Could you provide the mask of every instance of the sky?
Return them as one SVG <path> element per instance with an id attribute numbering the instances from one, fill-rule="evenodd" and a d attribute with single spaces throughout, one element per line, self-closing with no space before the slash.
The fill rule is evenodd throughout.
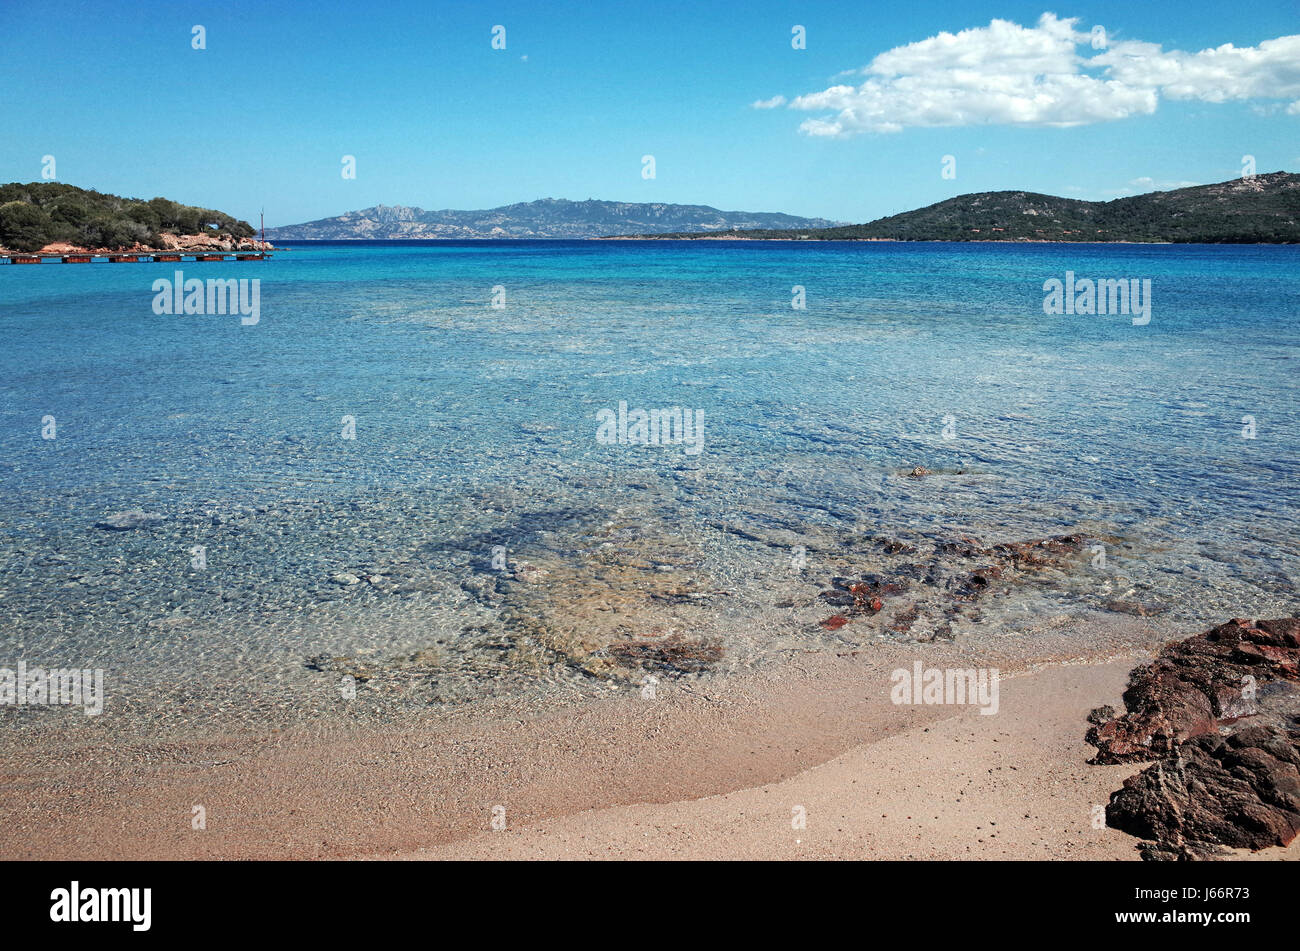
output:
<path id="1" fill-rule="evenodd" d="M 744 2 L 296 2 L 0 2 L 0 181 L 39 181 L 50 167 L 58 181 L 136 198 L 165 197 L 230 213 L 254 223 L 263 208 L 269 228 L 383 204 L 472 210 L 546 197 L 705 204 L 727 210 L 776 211 L 857 223 L 977 190 L 1019 189 L 1094 200 L 1238 177 L 1248 155 L 1259 172 L 1300 169 L 1300 3 L 1295 0 L 1144 2 Z M 355 178 L 344 177 L 344 156 L 355 157 Z M 504 48 L 494 48 L 494 27 L 504 27 Z M 646 155 L 654 156 L 654 178 L 642 174 Z"/>

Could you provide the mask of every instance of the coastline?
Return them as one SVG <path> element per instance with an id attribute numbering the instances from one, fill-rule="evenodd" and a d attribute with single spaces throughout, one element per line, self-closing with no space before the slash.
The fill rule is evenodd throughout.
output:
<path id="1" fill-rule="evenodd" d="M 1163 241 L 1134 241 L 1120 240 L 1104 241 L 1088 240 L 1070 241 L 1047 239 L 1010 238 L 1004 239 L 917 239 L 883 238 L 797 238 L 789 237 L 771 238 L 740 236 L 714 235 L 700 236 L 676 234 L 669 236 L 648 235 L 604 236 L 588 240 L 611 241 L 728 241 L 848 244 L 872 243 L 905 244 L 989 244 L 1007 245 L 1028 244 L 1094 245 L 1175 245 L 1181 242 Z M 1186 242 L 1186 244 L 1285 244 L 1289 242 Z"/>
<path id="2" fill-rule="evenodd" d="M 48 742 L 0 751 L 0 768 L 11 790 L 4 803 L 7 859 L 572 858 L 956 858 L 1137 859 L 1137 840 L 1112 828 L 1093 829 L 1089 813 L 1141 765 L 1093 766 L 1084 736 L 1088 709 L 1117 701 L 1131 667 L 1151 657 L 1162 636 L 1140 619 L 1082 618 L 1053 631 L 978 650 L 963 644 L 882 644 L 868 652 L 808 652 L 772 669 L 701 681 L 669 681 L 652 703 L 632 693 L 560 705 L 534 697 L 474 702 L 436 717 L 418 714 L 369 725 L 319 721 L 261 735 L 248 730 L 115 739 L 108 724 L 77 725 L 50 733 Z M 970 706 L 894 706 L 888 694 L 889 672 L 919 660 L 929 666 L 998 665 L 1003 672 L 1001 711 L 986 717 Z M 807 835 L 791 831 L 792 805 L 807 809 Z M 506 830 L 492 831 L 493 806 L 506 807 Z M 195 806 L 204 808 L 206 829 L 191 828 Z M 1255 857 L 1297 857 L 1296 845 Z"/>
<path id="3" fill-rule="evenodd" d="M 1130 660 L 1051 666 L 1003 680 L 1001 695 L 1008 717 L 984 717 L 971 707 L 953 709 L 952 715 L 890 732 L 788 778 L 695 800 L 591 810 L 391 857 L 436 860 L 472 859 L 945 860 L 1138 860 L 1135 840 L 1114 828 L 1093 828 L 1089 811 L 1137 769 L 1125 766 L 1096 767 L 1088 765 L 1089 749 L 1078 742 L 1078 721 L 1089 704 L 1101 698 L 1114 703 L 1122 690 Z M 803 810 L 805 827 L 794 829 L 794 810 Z"/>
<path id="4" fill-rule="evenodd" d="M 166 235 L 171 239 L 160 247 L 152 247 L 141 244 L 117 248 L 79 246 L 63 242 L 50 243 L 35 251 L 27 252 L 16 251 L 0 246 L 0 256 L 27 256 L 44 257 L 89 255 L 94 256 L 179 253 L 184 254 L 209 251 L 232 253 L 242 251 L 269 251 L 276 250 L 271 241 L 262 241 L 255 239 L 215 239 L 211 236 L 197 235 Z"/>
<path id="5" fill-rule="evenodd" d="M 691 801 L 613 807 L 545 820 L 412 853 L 374 857 L 414 860 L 882 860 L 1140 861 L 1137 840 L 1118 829 L 1092 824 L 1090 814 L 1144 764 L 1101 766 L 1089 762 L 1092 749 L 1079 746 L 1077 725 L 1088 705 L 1101 698 L 1116 703 L 1129 674 L 1130 660 L 1049 666 L 1004 681 L 1002 696 L 1009 718 L 983 717 L 972 709 L 884 736 L 783 780 Z M 1227 851 L 1219 860 L 1282 861 L 1300 859 L 1299 837 L 1289 847 Z M 792 811 L 798 809 L 806 816 L 804 828 L 792 829 Z"/>
<path id="6" fill-rule="evenodd" d="M 16 493 L 4 599 L 29 664 L 73 661 L 111 673 L 106 717 L 5 709 L 0 756 L 11 857 L 228 859 L 557 856 L 789 857 L 789 806 L 807 807 L 813 833 L 828 815 L 848 818 L 799 857 L 1136 858 L 1137 841 L 1086 821 L 1134 768 L 1088 767 L 1087 712 L 1116 701 L 1128 669 L 1165 641 L 1241 613 L 1292 611 L 1290 519 L 1247 505 L 1199 508 L 1184 499 L 1253 499 L 1272 485 L 1287 498 L 1281 441 L 1214 441 L 1206 425 L 1219 356 L 1178 361 L 1180 340 L 1152 350 L 1185 375 L 1172 380 L 1149 358 L 1107 378 L 1098 333 L 1062 349 L 1054 334 L 1038 343 L 996 302 L 973 320 L 935 320 L 932 304 L 909 305 L 904 284 L 851 302 L 853 323 L 818 316 L 779 331 L 766 315 L 765 254 L 739 254 L 748 320 L 732 300 L 668 338 L 657 318 L 676 307 L 677 284 L 605 279 L 628 309 L 574 305 L 564 333 L 589 342 L 620 335 L 620 347 L 556 350 L 550 298 L 509 310 L 480 338 L 482 298 L 429 309 L 430 285 L 461 293 L 466 267 L 494 280 L 499 262 L 447 260 L 428 283 L 429 255 L 375 255 L 334 298 L 288 280 L 280 333 L 246 338 L 253 364 L 300 370 L 265 386 L 285 396 L 272 440 L 254 375 L 242 375 L 214 334 L 160 335 L 134 297 L 108 309 L 123 319 L 116 349 L 134 393 L 168 392 L 168 414 L 80 455 L 38 455 L 14 441 L 31 474 Z M 607 455 L 591 445 L 591 410 L 662 394 L 706 409 L 719 437 L 706 469 L 687 457 Z M 411 340 L 476 340 L 465 365 L 491 368 L 486 376 L 446 374 L 442 402 L 413 400 L 398 413 L 363 405 L 362 453 L 334 428 L 364 376 L 347 355 L 359 349 L 384 358 L 380 385 L 420 397 L 431 383 Z M 891 704 L 889 672 L 913 665 L 999 669 L 1008 680 L 1003 714 Z M 721 338 L 728 366 L 756 373 L 769 353 L 793 353 L 778 406 L 768 384 L 675 392 L 628 373 L 625 345 L 648 327 L 643 361 L 694 387 L 729 381 L 692 361 Z M 1256 407 L 1288 388 L 1283 337 L 1260 348 L 1260 372 L 1231 399 Z M 1122 383 L 1160 411 L 1134 417 L 1078 399 L 1099 380 Z M 827 288 L 855 283 L 863 256 L 828 248 Z M 555 401 L 539 408 L 512 400 L 513 387 L 554 386 Z M 1236 339 L 1267 338 L 1287 315 L 1268 311 Z M 1029 358 L 1012 378 L 998 372 L 1000 343 Z M 92 298 L 68 324 L 97 329 L 105 308 Z M 327 274 L 339 257 L 308 254 L 303 278 Z M 962 442 L 954 446 L 936 426 L 960 407 Z M 221 441 L 228 418 L 250 421 L 248 442 Z M 196 541 L 215 554 L 213 572 L 183 560 Z M 123 479 L 119 494 L 87 491 L 105 471 Z M 31 337 L 35 364 L 60 373 L 62 365 Z M 664 678 L 653 704 L 637 693 L 647 673 Z M 932 796 L 950 781 L 979 805 Z M 880 812 L 863 812 L 853 794 L 869 784 Z M 607 253 L 603 263 L 638 268 L 644 256 Z M 93 386 L 92 420 L 117 395 Z M 994 250 L 993 267 L 1042 257 Z M 1168 465 L 1197 440 L 1185 476 Z M 506 834 L 489 830 L 495 806 L 506 808 Z M 1139 421 L 1154 440 L 1126 451 Z"/>
<path id="7" fill-rule="evenodd" d="M 379 922 L 423 924 L 436 904 L 556 913 L 563 876 L 654 875 L 638 896 L 718 897 L 687 877 L 750 871 L 795 914 L 837 892 L 807 887 L 816 864 L 839 863 L 878 900 L 871 917 L 932 941 L 1067 931 L 1091 948 L 1198 933 L 1256 945 L 1284 918 L 1277 863 L 1300 863 L 1300 36 L 1293 4 L 1014 5 L 443 6 L 400 0 L 370 8 L 334 1 L 177 9 L 87 3 L 16 7 L 8 26 L 10 145 L 0 191 L 0 633 L 0 854 L 11 934 L 37 937 L 192 934 L 376 940 Z"/>

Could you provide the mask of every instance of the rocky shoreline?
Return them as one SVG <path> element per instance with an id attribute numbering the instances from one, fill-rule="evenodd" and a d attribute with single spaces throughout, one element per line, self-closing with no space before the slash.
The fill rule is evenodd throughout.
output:
<path id="1" fill-rule="evenodd" d="M 1112 795 L 1106 810 L 1106 824 L 1147 840 L 1139 847 L 1147 860 L 1190 860 L 1216 857 L 1227 848 L 1259 849 L 1288 845 L 1300 831 L 1300 617 L 1256 621 L 1237 618 L 1194 637 L 1166 645 L 1152 663 L 1133 669 L 1124 698 L 1126 712 L 1119 716 L 1111 706 L 1093 710 L 1087 740 L 1098 749 L 1095 764 L 1152 762 Z"/>
<path id="2" fill-rule="evenodd" d="M 200 234 L 180 234 L 162 233 L 160 247 L 137 243 L 131 246 L 114 248 L 81 246 L 63 242 L 56 242 L 48 244 L 32 254 L 44 256 L 88 254 L 92 255 L 164 253 L 168 252 L 191 253 L 204 251 L 225 252 L 274 250 L 272 243 L 251 238 L 222 237 Z M 8 255 L 21 253 L 0 247 L 0 255 Z"/>

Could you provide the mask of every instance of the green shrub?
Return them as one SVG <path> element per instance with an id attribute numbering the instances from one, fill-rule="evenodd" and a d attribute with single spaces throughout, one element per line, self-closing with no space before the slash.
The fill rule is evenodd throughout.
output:
<path id="1" fill-rule="evenodd" d="M 219 211 L 183 205 L 162 197 L 156 197 L 146 202 L 97 192 L 58 182 L 0 184 L 0 245 L 19 251 L 36 250 L 52 242 L 62 241 L 96 247 L 122 248 L 138 243 L 159 246 L 158 234 L 165 231 L 183 234 L 220 233 L 246 237 L 254 233 L 252 227 Z"/>
<path id="2" fill-rule="evenodd" d="M 159 214 L 149 205 L 142 202 L 126 206 L 125 213 L 127 217 L 146 226 L 151 232 L 155 232 L 161 228 L 161 220 Z"/>
<path id="3" fill-rule="evenodd" d="M 50 218 L 42 209 L 22 201 L 11 201 L 0 206 L 0 245 L 19 251 L 36 251 L 48 244 L 53 230 Z"/>

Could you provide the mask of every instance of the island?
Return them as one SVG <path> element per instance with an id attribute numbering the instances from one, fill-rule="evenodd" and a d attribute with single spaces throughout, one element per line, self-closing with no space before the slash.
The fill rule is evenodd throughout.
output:
<path id="1" fill-rule="evenodd" d="M 116 196 L 57 182 L 0 184 L 0 255 L 61 256 L 75 258 L 121 252 L 125 255 L 161 253 L 240 252 L 260 253 L 271 249 L 268 243 L 257 240 L 252 225 L 220 211 L 186 205 L 159 196 L 147 201 Z"/>
<path id="2" fill-rule="evenodd" d="M 813 229 L 755 229 L 734 231 L 724 235 L 682 231 L 633 235 L 606 235 L 609 240 L 680 240 L 735 239 L 764 240 L 1106 242 L 1159 243 L 1300 243 L 1300 175 L 1279 171 L 1216 183 L 1120 198 L 1105 202 L 1080 200 L 1022 191 L 998 191 L 961 195 L 919 209 L 861 224 Z"/>

